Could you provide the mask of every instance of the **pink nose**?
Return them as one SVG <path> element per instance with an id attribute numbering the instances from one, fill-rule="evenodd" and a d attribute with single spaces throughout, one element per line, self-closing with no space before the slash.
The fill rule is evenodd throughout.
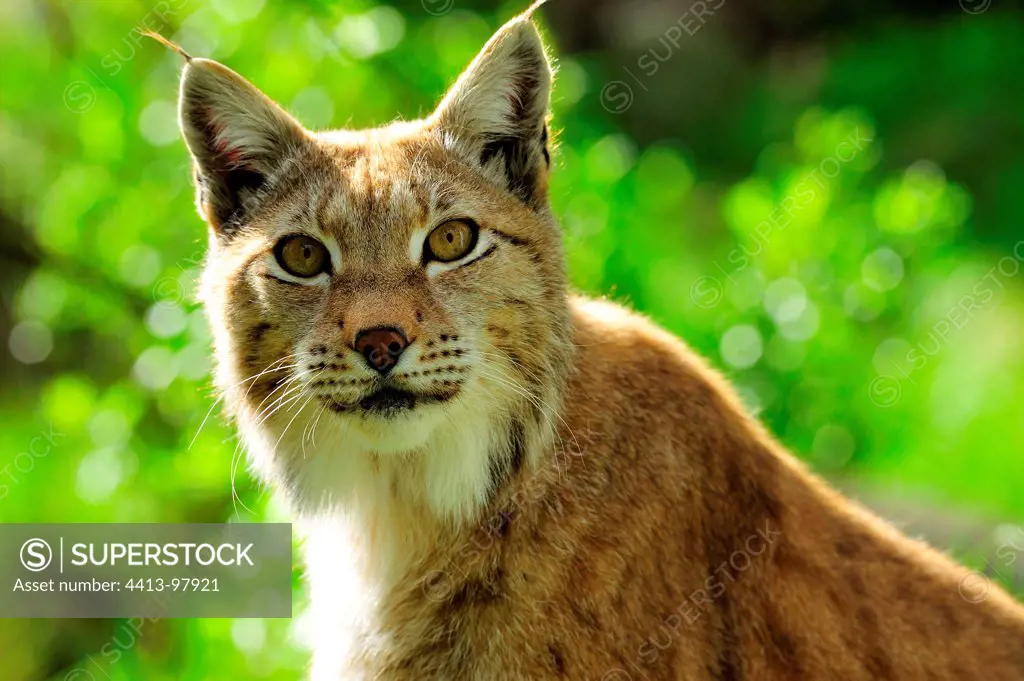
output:
<path id="1" fill-rule="evenodd" d="M 382 374 L 386 373 L 397 364 L 400 356 L 408 345 L 408 341 L 405 335 L 400 329 L 393 327 L 378 327 L 361 331 L 356 337 L 355 344 L 355 349 L 364 356 L 369 366 Z"/>

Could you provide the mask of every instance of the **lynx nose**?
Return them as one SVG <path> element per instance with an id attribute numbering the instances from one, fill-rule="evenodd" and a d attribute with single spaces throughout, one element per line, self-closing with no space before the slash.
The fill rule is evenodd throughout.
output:
<path id="1" fill-rule="evenodd" d="M 382 374 L 386 373 L 397 364 L 400 356 L 409 343 L 405 335 L 400 329 L 393 327 L 376 327 L 359 332 L 355 340 L 355 349 L 365 357 L 369 366 Z"/>

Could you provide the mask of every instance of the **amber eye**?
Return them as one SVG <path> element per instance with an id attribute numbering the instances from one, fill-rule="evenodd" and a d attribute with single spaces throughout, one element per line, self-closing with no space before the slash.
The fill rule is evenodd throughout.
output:
<path id="1" fill-rule="evenodd" d="M 310 278 L 328 270 L 330 265 L 330 257 L 324 245 L 315 239 L 302 235 L 291 235 L 280 240 L 275 247 L 274 252 L 278 262 L 284 270 L 296 277 Z"/>
<path id="2" fill-rule="evenodd" d="M 466 220 L 451 220 L 437 227 L 431 231 L 427 238 L 426 249 L 426 259 L 447 262 L 458 260 L 471 252 L 476 243 L 478 230 L 475 224 Z"/>

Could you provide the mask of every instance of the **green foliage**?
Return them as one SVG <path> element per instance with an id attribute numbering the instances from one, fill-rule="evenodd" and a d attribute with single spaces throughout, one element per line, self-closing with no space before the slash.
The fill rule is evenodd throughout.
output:
<path id="1" fill-rule="evenodd" d="M 1024 458 L 1020 442 L 1024 391 L 1024 291 L 1020 160 L 985 149 L 994 166 L 945 169 L 907 151 L 949 144 L 942 119 L 923 132 L 915 128 L 925 109 L 965 120 L 996 109 L 995 126 L 1024 119 L 1019 77 L 1021 26 L 983 15 L 946 22 L 937 29 L 895 26 L 868 47 L 835 45 L 823 70 L 820 100 L 795 112 L 769 70 L 752 72 L 749 98 L 718 128 L 701 131 L 749 166 L 739 175 L 692 151 L 702 140 L 671 139 L 638 145 L 644 136 L 601 108 L 600 93 L 612 70 L 582 55 L 561 58 L 553 109 L 559 143 L 551 194 L 565 231 L 569 266 L 577 288 L 630 303 L 686 339 L 729 377 L 774 433 L 818 471 L 840 480 L 886 486 L 893 494 L 1000 520 L 1024 517 Z M 209 333 L 192 291 L 207 239 L 194 207 L 187 154 L 175 128 L 177 56 L 132 32 L 140 22 L 172 36 L 190 51 L 226 62 L 313 127 L 365 126 L 426 113 L 503 18 L 513 11 L 428 13 L 432 1 L 403 12 L 365 0 L 333 4 L 171 0 L 162 15 L 141 1 L 118 2 L 66 2 L 45 11 L 17 1 L 0 9 L 4 71 L 0 137 L 4 315 L 11 327 L 0 408 L 0 518 L 5 522 L 167 522 L 277 519 L 283 515 L 240 465 L 236 437 L 218 416 L 209 383 Z M 305 621 L 286 621 L 214 620 L 147 622 L 134 638 L 123 622 L 86 623 L 0 620 L 1 671 L 5 679 L 110 679 L 301 678 Z M 946 546 L 981 567 L 973 538 L 964 536 Z M 46 454 L 24 452 L 39 433 L 53 434 Z M 765 137 L 760 121 L 783 121 L 784 134 Z M 305 597 L 296 578 L 296 614 Z"/>

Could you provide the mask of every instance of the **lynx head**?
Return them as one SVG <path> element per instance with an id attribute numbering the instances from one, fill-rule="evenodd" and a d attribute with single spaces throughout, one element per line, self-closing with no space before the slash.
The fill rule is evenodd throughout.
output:
<path id="1" fill-rule="evenodd" d="M 237 420 L 256 468 L 305 512 L 372 499 L 378 489 L 442 515 L 465 516 L 521 465 L 537 465 L 534 452 L 551 439 L 571 346 L 559 228 L 548 207 L 546 191 L 550 164 L 546 118 L 552 72 L 531 17 L 522 15 L 498 30 L 429 118 L 362 131 L 310 132 L 241 76 L 213 61 L 188 58 L 180 86 L 180 124 L 194 163 L 198 209 L 210 226 L 209 253 L 200 289 L 215 336 L 218 385 Z"/>

